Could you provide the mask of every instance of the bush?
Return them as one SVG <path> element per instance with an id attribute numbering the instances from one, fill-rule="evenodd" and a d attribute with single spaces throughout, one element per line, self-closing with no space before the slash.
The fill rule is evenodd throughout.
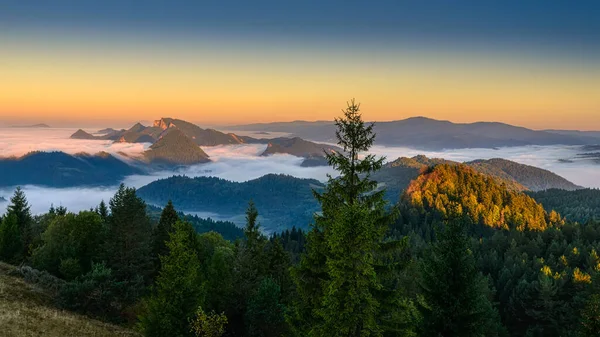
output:
<path id="1" fill-rule="evenodd" d="M 52 275 L 45 271 L 41 271 L 33 268 L 29 266 L 21 266 L 16 268 L 15 272 L 22 276 L 25 282 L 35 285 L 55 295 L 60 293 L 66 285 L 65 281 Z"/>
<path id="2" fill-rule="evenodd" d="M 91 271 L 84 275 L 79 277 L 65 285 L 59 295 L 59 304 L 64 308 L 81 312 L 85 314 L 105 319 L 114 321 L 118 320 L 122 308 L 121 303 L 118 299 L 124 284 L 115 281 L 111 269 L 102 264 L 94 264 Z"/>

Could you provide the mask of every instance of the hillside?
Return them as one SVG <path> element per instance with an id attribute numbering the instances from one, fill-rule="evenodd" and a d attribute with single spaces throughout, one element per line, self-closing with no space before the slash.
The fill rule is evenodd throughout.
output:
<path id="1" fill-rule="evenodd" d="M 556 189 L 549 189 L 549 190 L 537 192 L 529 192 L 528 194 L 538 202 L 542 204 L 547 211 L 555 210 L 569 220 L 584 223 L 590 220 L 600 220 L 600 189 L 582 189 L 571 191 Z"/>
<path id="2" fill-rule="evenodd" d="M 174 165 L 189 165 L 210 162 L 209 156 L 191 139 L 178 129 L 172 129 L 167 132 L 150 147 L 143 155 L 146 161 L 153 164 Z"/>
<path id="3" fill-rule="evenodd" d="M 177 176 L 152 182 L 138 190 L 138 195 L 149 203 L 157 205 L 165 205 L 170 199 L 177 209 L 186 212 L 212 212 L 227 216 L 243 215 L 250 199 L 254 201 L 260 214 L 260 220 L 267 232 L 294 226 L 301 228 L 306 228 L 312 220 L 313 213 L 320 209 L 318 203 L 313 197 L 312 188 L 319 188 L 323 186 L 319 181 L 311 179 L 300 179 L 285 175 L 270 174 L 260 178 L 241 183 L 229 181 L 214 177 L 200 177 L 192 178 Z"/>
<path id="4" fill-rule="evenodd" d="M 139 169 L 128 164 L 107 153 L 101 153 L 94 155 L 83 153 L 75 155 L 70 155 L 63 152 L 33 152 L 19 158 L 0 158 L 0 186 L 13 186 L 29 184 L 52 187 L 97 186 L 117 185 L 125 176 L 140 173 Z"/>
<path id="5" fill-rule="evenodd" d="M 546 170 L 502 159 L 491 159 L 489 160 L 479 160 L 463 163 L 479 172 L 493 177 L 502 181 L 510 190 L 519 191 L 529 190 L 534 191 L 556 188 L 571 190 L 583 188 L 574 184 L 560 176 Z M 419 155 L 411 158 L 402 157 L 390 162 L 386 163 L 382 169 L 372 175 L 372 178 L 381 184 L 387 189 L 386 194 L 387 198 L 391 201 L 396 201 L 402 192 L 408 187 L 409 183 L 425 170 L 429 167 L 441 164 L 461 165 L 461 163 L 438 158 L 429 158 L 423 155 Z"/>
<path id="6" fill-rule="evenodd" d="M 539 145 L 581 145 L 590 143 L 593 139 L 571 134 L 562 134 L 544 131 L 538 131 L 501 123 L 489 122 L 465 123 L 455 123 L 422 117 L 415 117 L 402 120 L 386 122 L 376 122 L 374 131 L 377 135 L 375 145 L 396 146 L 404 146 L 418 149 L 433 150 L 467 148 L 490 148 L 510 146 Z M 314 122 L 297 121 L 286 123 L 274 123 L 243 125 L 230 127 L 234 130 L 278 132 L 286 132 L 305 139 L 329 142 L 333 141 L 335 127 L 333 122 L 323 121 Z"/>
<path id="7" fill-rule="evenodd" d="M 403 202 L 408 203 L 424 214 L 430 214 L 427 218 L 432 219 L 436 217 L 440 219 L 445 217 L 453 205 L 459 205 L 460 212 L 468 216 L 473 223 L 497 229 L 512 229 L 534 231 L 544 230 L 560 220 L 556 214 L 548 215 L 541 204 L 537 203 L 534 199 L 521 192 L 508 190 L 504 184 L 492 177 L 479 173 L 475 169 L 461 165 L 455 165 L 441 164 L 425 171 L 410 183 L 403 197 Z"/>
<path id="8" fill-rule="evenodd" d="M 27 283 L 19 276 L 14 275 L 15 267 L 0 262 L 0 324 L 2 328 L 1 335 L 7 337 L 33 336 L 62 337 L 80 337 L 88 336 L 92 337 L 127 336 L 140 336 L 136 332 L 117 326 L 98 321 L 81 315 L 54 308 L 52 295 L 32 284 Z"/>
<path id="9" fill-rule="evenodd" d="M 480 172 L 499 177 L 506 175 L 507 178 L 515 181 L 524 186 L 529 190 L 534 191 L 541 191 L 554 188 L 557 189 L 572 190 L 581 189 L 582 187 L 574 184 L 566 179 L 546 170 L 532 166 L 526 165 L 503 159 L 497 158 L 486 160 L 478 160 L 465 163 Z"/>

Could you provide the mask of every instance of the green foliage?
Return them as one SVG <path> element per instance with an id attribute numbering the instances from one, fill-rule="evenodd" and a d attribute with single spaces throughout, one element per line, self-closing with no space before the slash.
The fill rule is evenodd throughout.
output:
<path id="1" fill-rule="evenodd" d="M 72 279 L 91 270 L 92 263 L 100 261 L 103 255 L 103 246 L 106 236 L 106 230 L 101 218 L 96 212 L 85 211 L 77 214 L 56 215 L 42 235 L 41 245 L 35 249 L 32 255 L 32 264 L 39 269 L 43 269 L 68 280 Z"/>
<path id="2" fill-rule="evenodd" d="M 97 214 L 98 213 L 99 214 L 103 222 L 107 222 L 109 214 L 109 211 L 104 200 L 102 200 L 99 205 Z"/>
<path id="3" fill-rule="evenodd" d="M 359 155 L 371 147 L 375 136 L 372 131 L 373 125 L 365 126 L 359 111 L 359 106 L 352 101 L 344 112 L 344 116 L 336 120 L 338 144 L 343 148 L 344 152 L 327 153 L 327 158 L 330 165 L 341 173 L 336 179 L 331 177 L 324 193 L 315 195 L 322 208 L 322 214 L 317 216 L 307 239 L 307 251 L 303 255 L 299 266 L 294 268 L 293 275 L 298 294 L 294 309 L 288 318 L 294 326 L 296 335 L 307 334 L 311 336 L 380 336 L 384 331 L 379 324 L 382 314 L 377 296 L 383 287 L 380 276 L 377 272 L 379 254 L 383 251 L 384 237 L 395 215 L 395 211 L 389 212 L 385 209 L 384 191 L 373 192 L 378 184 L 370 179 L 370 174 L 382 167 L 384 158 L 377 159 L 371 154 L 359 160 Z"/>
<path id="4" fill-rule="evenodd" d="M 283 336 L 286 331 L 286 324 L 284 315 L 285 307 L 280 301 L 281 293 L 279 285 L 272 278 L 264 278 L 261 282 L 258 288 L 250 298 L 248 302 L 248 307 L 245 315 L 245 319 L 247 326 L 248 336 L 257 337 L 270 337 Z"/>
<path id="5" fill-rule="evenodd" d="M 194 319 L 191 323 L 192 330 L 197 337 L 219 337 L 223 336 L 225 332 L 225 328 L 228 323 L 227 317 L 223 313 L 217 314 L 213 311 L 208 314 L 205 313 L 201 307 L 199 307 L 196 313 L 196 317 Z"/>
<path id="6" fill-rule="evenodd" d="M 444 229 L 439 232 L 438 240 L 433 246 L 423 261 L 421 269 L 421 294 L 423 299 L 419 305 L 419 309 L 423 315 L 421 331 L 423 336 L 501 336 L 501 328 L 498 314 L 490 302 L 487 280 L 477 270 L 474 258 L 470 248 L 470 241 L 466 233 L 466 223 L 458 213 L 451 213 Z"/>
<path id="7" fill-rule="evenodd" d="M 253 200 L 264 218 L 263 225 L 269 231 L 278 231 L 294 226 L 301 228 L 305 228 L 319 207 L 312 193 L 312 188 L 322 188 L 323 184 L 314 179 L 302 179 L 280 174 L 269 174 L 262 177 L 244 182 L 233 182 L 215 177 L 198 177 L 192 178 L 181 176 L 176 176 L 155 181 L 141 188 L 137 193 L 148 202 L 162 205 L 171 199 L 176 207 L 187 211 L 212 212 L 225 216 L 235 217 L 244 214 L 248 201 Z"/>
<path id="8" fill-rule="evenodd" d="M 583 189 L 572 191 L 556 189 L 549 189 L 549 190 L 531 193 L 528 194 L 543 205 L 548 212 L 555 210 L 567 219 L 573 221 L 584 223 L 591 220 L 600 220 L 600 189 Z"/>
<path id="9" fill-rule="evenodd" d="M 90 271 L 87 273 L 66 284 L 61 290 L 58 297 L 60 305 L 65 308 L 83 313 L 92 316 L 114 321 L 120 321 L 120 314 L 123 309 L 120 298 L 123 288 L 125 284 L 115 280 L 111 269 L 106 267 L 105 263 L 94 263 Z"/>
<path id="10" fill-rule="evenodd" d="M 503 229 L 513 228 L 520 230 L 542 231 L 554 224 L 562 224 L 559 216 L 551 217 L 544 211 L 543 207 L 530 197 L 522 193 L 508 190 L 505 185 L 490 177 L 478 173 L 472 169 L 461 165 L 450 165 L 442 164 L 434 167 L 414 180 L 408 188 L 403 198 L 405 203 L 410 203 L 408 207 L 417 210 L 421 221 L 428 223 L 434 223 L 447 216 L 450 208 L 455 204 L 459 204 L 458 213 L 467 215 L 473 223 L 492 228 Z"/>
<path id="11" fill-rule="evenodd" d="M 168 249 L 166 243 L 169 239 L 169 237 L 173 230 L 173 226 L 179 219 L 178 215 L 171 201 L 169 201 L 163 210 L 160 217 L 159 221 L 157 225 L 153 230 L 152 243 L 152 254 L 156 257 L 168 254 Z M 158 264 L 159 260 L 157 258 L 157 269 L 159 268 Z"/>
<path id="12" fill-rule="evenodd" d="M 124 298 L 126 302 L 132 303 L 141 295 L 148 280 L 148 276 L 152 274 L 151 237 L 151 228 L 144 201 L 137 197 L 135 189 L 121 185 L 113 198 L 109 202 L 111 214 L 108 219 L 108 226 L 107 239 L 104 246 L 107 264 L 112 270 L 117 280 L 128 282 L 129 286 Z"/>
<path id="13" fill-rule="evenodd" d="M 33 219 L 30 210 L 30 205 L 29 205 L 24 192 L 20 187 L 17 187 L 14 194 L 11 198 L 5 217 L 16 216 L 16 222 L 19 232 L 20 246 L 22 250 L 20 253 L 12 258 L 17 258 L 26 259 L 30 254 L 30 247 L 33 241 L 32 231 L 31 230 Z"/>
<path id="14" fill-rule="evenodd" d="M 249 298 L 253 292 L 259 285 L 263 278 L 267 277 L 268 265 L 269 267 L 266 251 L 267 238 L 260 231 L 260 224 L 257 222 L 258 212 L 252 201 L 250 201 L 246 212 L 245 240 L 239 241 L 236 247 L 236 255 L 234 263 L 234 275 L 236 304 L 234 312 L 230 317 L 230 328 L 239 333 L 247 328 L 244 322 L 244 314 L 246 310 Z"/>
<path id="15" fill-rule="evenodd" d="M 168 255 L 161 256 L 161 269 L 157 278 L 151 297 L 145 302 L 144 311 L 140 318 L 140 327 L 146 336 L 171 336 L 175 337 L 192 335 L 189 324 L 202 300 L 203 294 L 200 270 L 200 263 L 196 249 L 197 245 L 195 232 L 190 224 L 177 222 L 167 244 L 169 251 Z"/>
<path id="16" fill-rule="evenodd" d="M 16 264 L 22 260 L 21 255 L 23 252 L 21 236 L 21 231 L 19 230 L 17 216 L 14 214 L 10 214 L 5 216 L 0 223 L 0 259 L 6 262 Z"/>

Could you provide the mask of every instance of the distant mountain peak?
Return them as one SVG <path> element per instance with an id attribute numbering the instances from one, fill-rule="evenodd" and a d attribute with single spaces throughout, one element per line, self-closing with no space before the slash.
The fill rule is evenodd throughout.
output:
<path id="1" fill-rule="evenodd" d="M 176 128 L 172 128 L 161 136 L 155 143 L 150 146 L 150 149 L 144 152 L 144 156 L 149 162 L 154 163 L 170 165 L 184 165 L 205 163 L 210 161 L 209 156 L 189 137 L 182 131 Z"/>
<path id="2" fill-rule="evenodd" d="M 140 132 L 147 128 L 145 126 L 138 122 L 134 125 L 127 131 L 132 132 Z"/>
<path id="3" fill-rule="evenodd" d="M 81 129 L 78 129 L 75 133 L 70 136 L 71 139 L 95 139 L 95 136 Z"/>

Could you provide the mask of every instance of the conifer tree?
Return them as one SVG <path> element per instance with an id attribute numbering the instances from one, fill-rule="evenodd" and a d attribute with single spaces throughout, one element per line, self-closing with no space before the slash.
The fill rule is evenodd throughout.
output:
<path id="1" fill-rule="evenodd" d="M 382 287 L 377 270 L 378 256 L 382 250 L 385 233 L 397 212 L 387 212 L 383 191 L 375 191 L 377 183 L 370 179 L 370 174 L 382 167 L 384 159 L 370 154 L 363 157 L 363 153 L 369 150 L 374 140 L 373 124 L 366 126 L 361 117 L 359 105 L 352 100 L 344 111 L 343 117 L 336 120 L 338 144 L 343 148 L 343 152 L 326 153 L 329 164 L 341 174 L 337 178 L 330 177 L 326 190 L 323 194 L 314 193 L 322 208 L 322 214 L 317 216 L 307 237 L 307 251 L 303 255 L 299 266 L 292 271 L 297 288 L 298 300 L 289 319 L 294 326 L 297 334 L 315 336 L 380 336 L 383 332 L 379 324 L 381 315 L 377 294 Z"/>
<path id="2" fill-rule="evenodd" d="M 470 240 L 466 233 L 466 226 L 467 220 L 462 217 L 459 208 L 455 205 L 449 209 L 448 217 L 443 230 L 438 231 L 438 240 L 433 246 L 421 265 L 422 276 L 420 282 L 423 302 L 418 304 L 422 315 L 421 336 L 498 336 L 503 330 L 499 322 L 499 317 L 488 298 L 489 292 L 487 281 L 477 270 L 474 257 L 470 249 Z"/>
<path id="3" fill-rule="evenodd" d="M 590 287 L 587 292 L 587 300 L 581 313 L 580 326 L 580 336 L 585 337 L 600 336 L 600 270 L 595 273 Z"/>
<path id="4" fill-rule="evenodd" d="M 98 213 L 104 222 L 106 222 L 108 218 L 109 214 L 108 208 L 105 203 L 103 199 L 99 204 L 97 213 Z"/>
<path id="5" fill-rule="evenodd" d="M 248 336 L 255 337 L 275 337 L 282 336 L 286 330 L 285 318 L 284 316 L 285 306 L 281 303 L 280 288 L 274 280 L 270 278 L 264 278 L 261 283 L 250 298 L 245 316 L 245 320 L 247 325 Z"/>
<path id="6" fill-rule="evenodd" d="M 117 280 L 127 282 L 128 286 L 128 292 L 124 297 L 126 302 L 133 301 L 138 297 L 152 270 L 151 249 L 151 226 L 147 215 L 145 202 L 137 196 L 134 188 L 127 188 L 122 184 L 113 198 L 109 202 L 111 213 L 108 219 L 108 229 L 106 245 L 104 250 L 107 254 L 108 267 L 112 269 Z"/>
<path id="7" fill-rule="evenodd" d="M 161 256 L 161 268 L 154 287 L 152 296 L 147 300 L 144 313 L 140 317 L 140 325 L 145 335 L 158 337 L 167 336 L 189 336 L 193 335 L 190 323 L 202 301 L 202 283 L 200 277 L 200 264 L 196 249 L 196 233 L 190 223 L 178 222 L 173 225 L 173 231 L 170 235 L 170 239 L 167 243 L 168 254 Z"/>
<path id="8" fill-rule="evenodd" d="M 153 235 L 153 255 L 157 260 L 159 255 L 165 255 L 168 251 L 166 243 L 169 239 L 169 235 L 173 230 L 173 226 L 179 219 L 178 215 L 171 201 L 169 201 L 163 210 L 158 225 L 154 228 Z"/>
<path id="9" fill-rule="evenodd" d="M 0 260 L 10 263 L 16 264 L 22 260 L 22 253 L 23 251 L 21 238 L 16 215 L 12 214 L 4 217 L 0 223 Z"/>
<path id="10" fill-rule="evenodd" d="M 234 263 L 235 279 L 236 313 L 230 320 L 230 328 L 240 333 L 247 327 L 244 323 L 244 314 L 250 296 L 257 288 L 263 278 L 267 276 L 268 262 L 265 249 L 267 241 L 266 237 L 260 232 L 260 225 L 257 221 L 258 216 L 258 212 L 253 202 L 250 200 L 246 213 L 245 240 L 238 242 L 236 249 L 236 259 Z"/>
<path id="11" fill-rule="evenodd" d="M 26 259 L 30 254 L 30 246 L 33 240 L 32 235 L 32 228 L 31 230 L 33 219 L 30 210 L 30 205 L 29 205 L 24 192 L 20 187 L 17 187 L 13 196 L 11 197 L 6 216 L 14 215 L 16 219 L 16 223 L 19 230 L 19 236 L 21 241 L 20 246 L 22 250 L 18 256 L 22 259 Z"/>

